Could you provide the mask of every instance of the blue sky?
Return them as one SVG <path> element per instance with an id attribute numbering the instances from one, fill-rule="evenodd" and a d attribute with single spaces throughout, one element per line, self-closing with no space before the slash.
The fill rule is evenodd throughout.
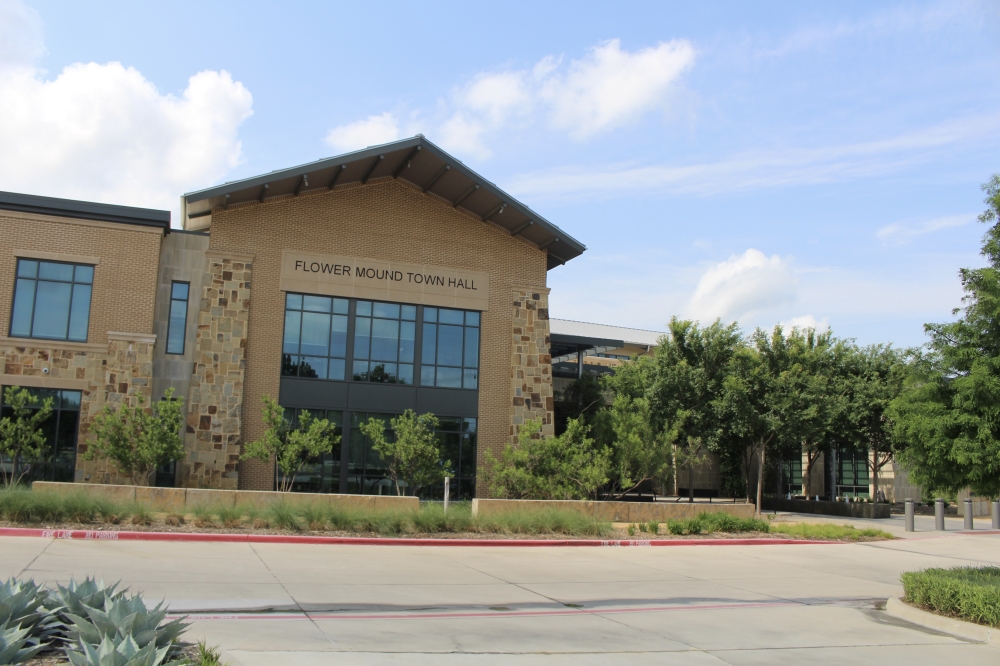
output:
<path id="1" fill-rule="evenodd" d="M 825 326 L 862 343 L 922 344 L 924 322 L 947 320 L 961 299 L 957 268 L 979 263 L 981 183 L 1000 168 L 1000 8 L 988 2 L 828 3 L 520 3 L 361 3 L 59 2 L 0 0 L 0 143 L 8 148 L 0 166 L 0 189 L 175 209 L 180 193 L 421 132 L 589 246 L 584 256 L 550 272 L 553 316 L 661 330 L 672 315 L 738 321 L 748 329 L 782 323 Z"/>

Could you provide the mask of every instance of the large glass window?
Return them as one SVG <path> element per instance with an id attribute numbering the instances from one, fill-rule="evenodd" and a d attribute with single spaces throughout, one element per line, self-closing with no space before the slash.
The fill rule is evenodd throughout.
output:
<path id="1" fill-rule="evenodd" d="M 337 443 L 331 451 L 307 462 L 296 474 L 292 487 L 292 492 L 335 493 L 340 493 L 340 476 L 341 444 Z M 343 412 L 338 410 L 305 410 L 297 408 L 285 408 L 285 418 L 291 428 L 299 428 L 299 416 L 302 411 L 308 411 L 311 416 L 316 419 L 326 419 L 335 425 L 335 435 L 342 436 L 343 428 Z M 283 473 L 279 469 L 277 473 L 281 482 Z"/>
<path id="2" fill-rule="evenodd" d="M 168 327 L 166 350 L 166 354 L 184 354 L 186 325 L 189 291 L 189 282 L 173 282 L 171 286 L 171 292 Z"/>
<path id="3" fill-rule="evenodd" d="M 10 332 L 11 337 L 20 337 L 87 342 L 89 319 L 94 271 L 94 266 L 24 259 L 18 259 Z"/>
<path id="4" fill-rule="evenodd" d="M 344 380 L 347 351 L 347 337 L 349 301 L 345 299 L 311 295 L 287 294 L 286 301 L 282 372 L 284 376 Z"/>
<path id="5" fill-rule="evenodd" d="M 416 306 L 358 300 L 356 304 L 353 362 L 353 380 L 405 384 L 413 384 L 416 319 Z"/>
<path id="6" fill-rule="evenodd" d="M 480 328 L 480 312 L 423 307 L 423 318 L 421 368 L 421 385 L 451 388 L 478 389 L 478 378 Z"/>
<path id="7" fill-rule="evenodd" d="M 360 425 L 367 422 L 370 417 L 383 422 L 387 437 L 391 442 L 395 435 L 391 428 L 391 420 L 396 415 L 356 412 L 352 412 L 349 448 L 346 492 L 354 494 L 385 494 L 392 495 L 396 492 L 381 456 L 373 450 L 371 440 L 361 432 Z M 456 476 L 450 482 L 451 499 L 471 499 L 475 492 L 476 455 L 477 447 L 477 418 L 438 417 L 439 421 L 435 434 L 442 458 L 450 462 Z M 443 495 L 443 484 L 433 487 L 422 488 L 419 493 L 421 497 L 441 499 Z M 400 486 L 403 494 L 410 494 L 404 484 Z"/>
<path id="8" fill-rule="evenodd" d="M 845 497 L 869 497 L 869 469 L 867 461 L 867 453 L 846 448 L 841 448 L 837 454 L 837 481 L 838 495 Z"/>
<path id="9" fill-rule="evenodd" d="M 74 482 L 76 455 L 76 449 L 81 400 L 81 391 L 76 391 L 33 388 L 28 389 L 37 400 L 32 408 L 37 409 L 46 398 L 52 398 L 52 414 L 41 425 L 47 446 L 47 455 L 45 460 L 31 464 L 24 480 L 45 480 L 67 482 Z M 11 409 L 2 403 L 4 387 L 0 387 L 0 417 L 10 416 Z M 0 463 L 9 473 L 13 462 L 8 458 L 0 456 Z"/>

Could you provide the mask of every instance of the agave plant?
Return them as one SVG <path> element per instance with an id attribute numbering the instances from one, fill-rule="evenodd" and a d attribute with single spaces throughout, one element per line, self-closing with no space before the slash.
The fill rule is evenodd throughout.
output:
<path id="1" fill-rule="evenodd" d="M 8 627 L 9 622 L 5 621 L 0 624 L 0 664 L 17 664 L 27 661 L 49 645 L 32 640 L 30 627 L 22 630 L 20 626 Z"/>
<path id="2" fill-rule="evenodd" d="M 45 606 L 51 612 L 64 618 L 69 613 L 81 616 L 86 615 L 85 607 L 103 609 L 106 597 L 116 601 L 126 594 L 127 590 L 116 591 L 119 582 L 106 587 L 103 580 L 98 581 L 94 578 L 88 577 L 83 582 L 78 583 L 72 578 L 68 586 L 57 585 L 56 589 L 49 591 Z"/>
<path id="3" fill-rule="evenodd" d="M 178 618 L 160 626 L 166 615 L 167 611 L 162 602 L 152 609 L 148 609 L 139 595 L 130 597 L 122 596 L 116 599 L 106 595 L 103 609 L 84 606 L 86 617 L 72 613 L 67 613 L 68 622 L 66 634 L 70 641 L 99 645 L 107 637 L 112 637 L 117 643 L 126 636 L 130 636 L 141 649 L 151 645 L 158 649 L 166 646 L 171 652 L 185 646 L 179 642 L 180 635 L 189 625 L 183 623 L 183 618 Z"/>
<path id="4" fill-rule="evenodd" d="M 94 646 L 82 638 L 77 639 L 76 646 L 79 649 L 67 651 L 67 656 L 72 666 L 163 666 L 187 664 L 187 661 L 175 660 L 166 663 L 170 647 L 157 648 L 153 642 L 141 647 L 130 633 L 113 638 L 107 634 Z"/>
<path id="5" fill-rule="evenodd" d="M 22 581 L 12 578 L 0 584 L 0 623 L 24 628 L 27 633 L 29 643 L 37 644 L 47 640 L 55 634 L 58 628 L 58 623 L 44 606 L 48 595 L 47 589 L 41 588 L 32 580 Z"/>

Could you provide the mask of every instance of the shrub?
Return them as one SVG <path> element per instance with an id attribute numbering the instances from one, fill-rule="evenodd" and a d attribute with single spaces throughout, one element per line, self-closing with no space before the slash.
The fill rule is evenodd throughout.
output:
<path id="1" fill-rule="evenodd" d="M 226 528 L 236 528 L 241 526 L 243 517 L 245 512 L 242 506 L 233 506 L 225 504 L 221 504 L 213 511 L 220 521 Z"/>
<path id="2" fill-rule="evenodd" d="M 906 602 L 940 614 L 994 627 L 1000 628 L 1000 567 L 960 567 L 949 569 L 934 568 L 916 572 L 904 572 L 901 577 Z"/>
<path id="3" fill-rule="evenodd" d="M 283 501 L 279 501 L 274 503 L 267 507 L 265 514 L 271 525 L 277 528 L 293 531 L 300 531 L 301 527 L 297 513 L 292 505 Z"/>
<path id="4" fill-rule="evenodd" d="M 153 520 L 153 514 L 148 505 L 137 502 L 133 504 L 130 512 L 131 516 L 131 523 L 134 525 L 140 525 L 147 526 L 152 524 Z"/>
<path id="5" fill-rule="evenodd" d="M 316 501 L 305 505 L 300 508 L 300 514 L 305 524 L 309 530 L 316 531 L 322 531 L 326 529 L 327 525 L 327 513 L 324 506 Z"/>
<path id="6" fill-rule="evenodd" d="M 211 507 L 201 505 L 197 505 L 191 508 L 191 514 L 193 517 L 193 522 L 196 527 L 202 528 L 214 525 L 214 513 Z"/>

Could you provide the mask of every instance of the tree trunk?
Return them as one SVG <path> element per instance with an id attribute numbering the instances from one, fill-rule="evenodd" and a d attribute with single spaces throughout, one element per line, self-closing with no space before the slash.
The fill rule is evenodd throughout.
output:
<path id="1" fill-rule="evenodd" d="M 688 466 L 688 498 L 690 503 L 693 503 L 694 496 L 693 491 L 693 464 L 689 463 Z"/>
<path id="2" fill-rule="evenodd" d="M 872 501 L 877 503 L 878 495 L 878 478 L 879 464 L 877 442 L 873 442 L 873 454 L 871 467 L 872 469 L 872 476 L 873 484 Z"/>
<path id="3" fill-rule="evenodd" d="M 758 516 L 762 513 L 762 498 L 763 478 L 763 474 L 765 458 L 765 447 L 762 443 L 759 458 L 759 462 L 756 495 L 756 507 Z"/>

